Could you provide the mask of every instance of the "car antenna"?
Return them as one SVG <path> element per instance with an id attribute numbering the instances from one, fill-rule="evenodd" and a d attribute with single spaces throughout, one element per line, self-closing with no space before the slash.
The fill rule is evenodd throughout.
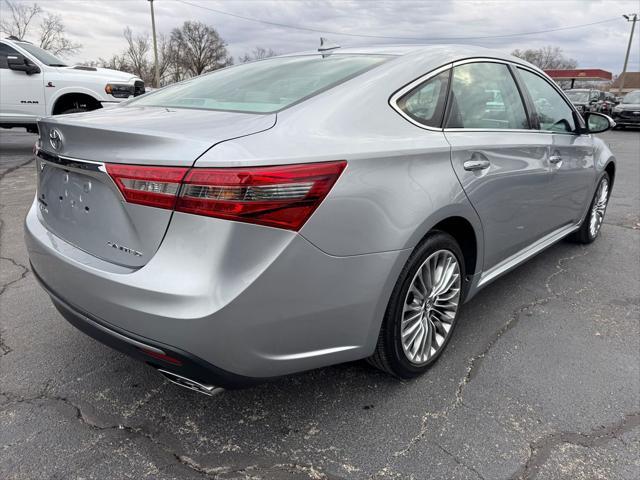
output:
<path id="1" fill-rule="evenodd" d="M 329 42 L 326 38 L 322 37 L 320 37 L 320 46 L 318 50 L 322 55 L 323 59 L 324 58 L 332 54 L 334 50 L 340 48 L 340 45 L 333 43 Z"/>

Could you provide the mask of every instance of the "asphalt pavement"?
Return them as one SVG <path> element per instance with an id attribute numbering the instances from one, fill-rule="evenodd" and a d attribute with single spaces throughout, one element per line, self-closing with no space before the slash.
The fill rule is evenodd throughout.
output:
<path id="1" fill-rule="evenodd" d="M 401 383 L 359 361 L 304 373 L 245 390 L 226 392 L 211 399 L 170 384 L 150 368 L 100 344 L 73 328 L 59 315 L 30 272 L 22 234 L 22 221 L 35 193 L 35 169 L 31 158 L 35 135 L 0 130 L 0 479 L 546 479 L 640 479 L 640 132 L 624 130 L 603 134 L 619 161 L 612 198 L 599 240 L 586 247 L 562 241 L 490 286 L 465 305 L 454 337 L 439 361 L 424 377 Z"/>

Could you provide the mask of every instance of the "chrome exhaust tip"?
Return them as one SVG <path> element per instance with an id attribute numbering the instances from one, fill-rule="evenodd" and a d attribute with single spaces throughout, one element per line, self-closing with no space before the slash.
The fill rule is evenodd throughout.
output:
<path id="1" fill-rule="evenodd" d="M 180 386 L 200 393 L 209 396 L 213 396 L 225 390 L 221 387 L 216 387 L 218 386 L 204 384 L 199 382 L 162 369 L 157 369 L 166 379 L 175 384 Z"/>

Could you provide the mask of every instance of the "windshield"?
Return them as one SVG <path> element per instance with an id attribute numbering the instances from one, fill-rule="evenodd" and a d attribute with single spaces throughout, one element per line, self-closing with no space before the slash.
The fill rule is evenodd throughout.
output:
<path id="1" fill-rule="evenodd" d="M 335 54 L 324 58 L 320 55 L 273 58 L 219 70 L 160 90 L 131 101 L 128 105 L 136 105 L 234 111 L 258 113 L 270 113 L 280 110 L 349 79 L 388 60 L 389 56 L 367 55 L 341 55 Z"/>
<path id="2" fill-rule="evenodd" d="M 640 104 L 640 90 L 636 90 L 629 93 L 622 99 L 622 103 L 625 104 Z"/>
<path id="3" fill-rule="evenodd" d="M 589 91 L 571 91 L 571 90 L 565 92 L 568 97 L 572 102 L 577 103 L 587 103 L 589 100 Z"/>
<path id="4" fill-rule="evenodd" d="M 19 46 L 34 56 L 40 61 L 46 65 L 54 67 L 62 67 L 67 66 L 63 61 L 47 51 L 32 44 L 26 43 L 18 43 Z"/>

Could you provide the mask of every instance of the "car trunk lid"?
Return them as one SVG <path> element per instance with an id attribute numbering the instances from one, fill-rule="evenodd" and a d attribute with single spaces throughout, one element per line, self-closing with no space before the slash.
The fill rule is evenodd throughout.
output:
<path id="1" fill-rule="evenodd" d="M 260 114 L 153 107 L 123 106 L 96 110 L 84 113 L 49 117 L 38 122 L 43 149 L 56 154 L 81 159 L 109 163 L 179 166 L 191 166 L 196 159 L 212 146 L 219 142 L 248 135 L 269 129 L 275 124 L 276 114 Z M 59 148 L 53 148 L 49 141 L 49 134 L 54 127 L 62 138 Z"/>
<path id="2" fill-rule="evenodd" d="M 38 185 L 37 192 L 40 219 L 52 233 L 80 249 L 97 257 L 126 267 L 137 268 L 145 265 L 156 252 L 164 236 L 173 210 L 128 203 L 107 171 L 106 164 L 120 164 L 177 167 L 185 170 L 193 165 L 197 158 L 214 145 L 226 140 L 252 134 L 271 128 L 275 123 L 275 115 L 265 115 L 149 107 L 117 108 L 77 115 L 52 117 L 39 121 L 40 137 L 37 154 Z"/>

